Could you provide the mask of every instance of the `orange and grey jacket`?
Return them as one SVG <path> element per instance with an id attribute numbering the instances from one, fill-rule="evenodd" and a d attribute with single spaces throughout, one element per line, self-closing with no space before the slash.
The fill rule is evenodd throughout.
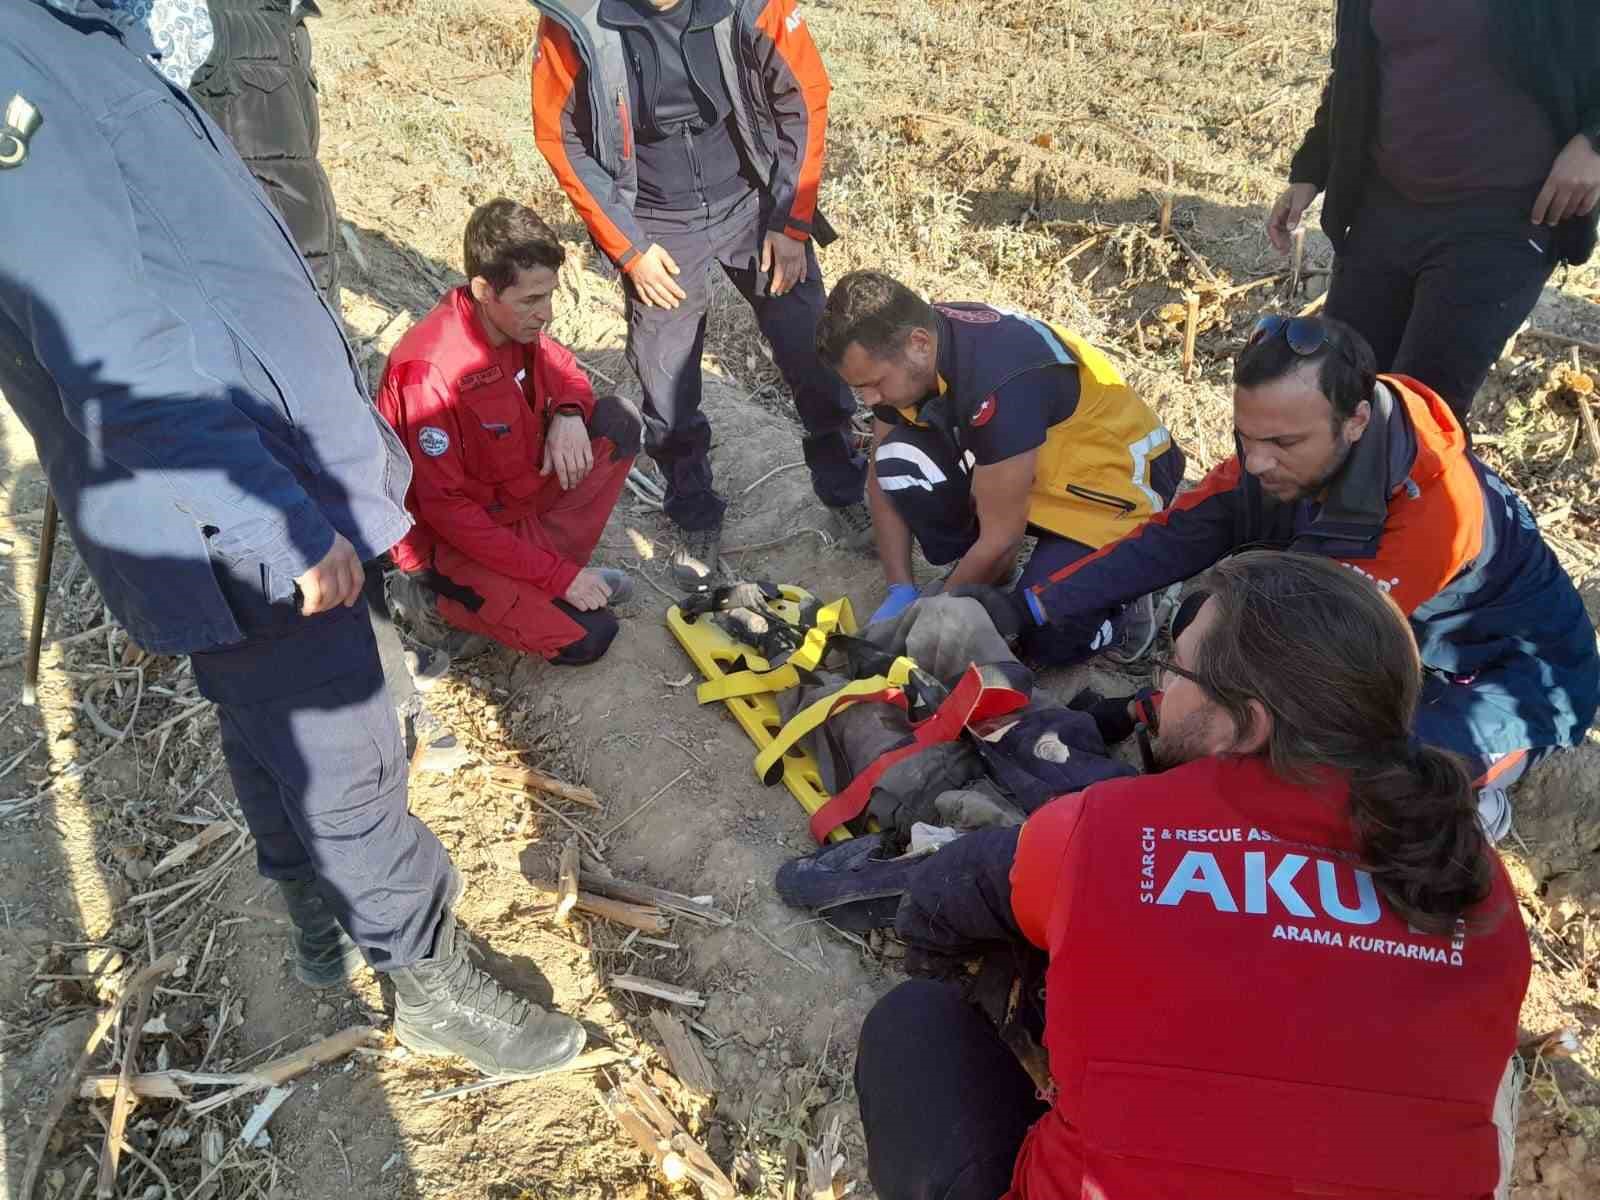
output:
<path id="1" fill-rule="evenodd" d="M 1373 580 L 1408 616 L 1428 678 L 1473 686 L 1485 700 L 1459 721 L 1451 708 L 1423 701 L 1417 720 L 1425 740 L 1472 758 L 1530 748 L 1580 743 L 1600 708 L 1600 652 L 1580 594 L 1542 537 L 1525 502 L 1467 448 L 1465 435 L 1443 399 L 1413 378 L 1384 374 L 1372 422 L 1321 501 L 1276 502 L 1242 466 L 1239 454 L 1216 466 L 1201 482 L 1129 534 L 1064 567 L 1031 592 L 1030 607 L 1060 629 L 1090 631 L 1116 605 L 1198 574 L 1229 554 L 1248 548 L 1283 549 L 1333 558 Z"/>
<path id="2" fill-rule="evenodd" d="M 597 247 L 625 271 L 650 244 L 634 216 L 637 184 L 625 49 L 619 32 L 599 21 L 597 0 L 534 0 L 542 15 L 532 72 L 532 103 L 536 142 L 585 224 Z M 732 0 L 728 13 L 713 25 L 722 73 L 730 94 L 741 147 L 764 185 L 768 227 L 801 242 L 812 237 L 825 246 L 835 234 L 815 208 L 823 158 L 829 81 L 819 54 L 792 0 Z"/>

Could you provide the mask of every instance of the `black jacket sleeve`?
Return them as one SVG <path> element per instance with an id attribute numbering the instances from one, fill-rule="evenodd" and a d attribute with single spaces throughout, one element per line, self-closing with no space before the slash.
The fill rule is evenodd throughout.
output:
<path id="1" fill-rule="evenodd" d="M 967 834 L 936 852 L 918 872 L 896 915 L 896 933 L 908 945 L 907 970 L 914 974 L 945 975 L 956 973 L 966 961 L 998 945 L 1027 943 L 1012 911 L 1010 873 L 1016 854 L 1021 827 L 980 830 Z"/>
<path id="2" fill-rule="evenodd" d="M 1312 124 L 1291 161 L 1289 179 L 1291 183 L 1311 183 L 1321 192 L 1327 185 L 1331 161 L 1331 114 L 1335 79 L 1340 55 L 1339 37 L 1346 0 L 1339 0 L 1335 7 L 1334 20 L 1335 37 L 1330 59 L 1330 69 L 1321 94 L 1319 104 Z"/>

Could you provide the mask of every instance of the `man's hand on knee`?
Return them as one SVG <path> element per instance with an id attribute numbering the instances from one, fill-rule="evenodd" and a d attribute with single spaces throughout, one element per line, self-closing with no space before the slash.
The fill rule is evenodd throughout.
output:
<path id="1" fill-rule="evenodd" d="M 587 476 L 593 467 L 593 456 L 589 432 L 580 414 L 558 413 L 551 421 L 546 437 L 541 475 L 548 475 L 554 470 L 563 490 L 571 490 Z"/>
<path id="2" fill-rule="evenodd" d="M 583 568 L 564 592 L 562 599 L 580 611 L 592 611 L 605 607 L 610 598 L 610 590 L 601 575 L 593 569 Z"/>

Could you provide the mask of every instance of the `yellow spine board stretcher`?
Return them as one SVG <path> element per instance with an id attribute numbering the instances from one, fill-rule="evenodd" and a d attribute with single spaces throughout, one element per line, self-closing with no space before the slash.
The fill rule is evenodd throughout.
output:
<path id="1" fill-rule="evenodd" d="M 708 616 L 689 623 L 677 605 L 667 611 L 667 625 L 705 679 L 696 696 L 703 703 L 720 699 L 758 748 L 755 772 L 761 778 L 774 764 L 766 759 L 785 726 L 774 693 L 797 682 L 795 667 L 815 668 L 829 632 L 856 633 L 856 624 L 847 598 L 820 608 L 816 625 L 786 665 L 776 670 L 750 646 L 736 640 Z M 831 799 L 812 755 L 795 743 L 782 752 L 782 781 L 809 815 L 815 813 Z M 781 585 L 781 599 L 767 602 L 784 620 L 798 624 L 802 607 L 814 599 L 801 587 Z M 842 826 L 831 833 L 830 841 L 841 841 L 851 836 Z"/>

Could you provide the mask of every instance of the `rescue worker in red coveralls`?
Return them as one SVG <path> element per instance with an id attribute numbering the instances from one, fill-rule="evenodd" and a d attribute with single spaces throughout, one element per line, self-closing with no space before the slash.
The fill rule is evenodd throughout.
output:
<path id="1" fill-rule="evenodd" d="M 1045 956 L 1042 1023 L 1048 1099 L 956 983 L 915 978 L 886 995 L 864 1021 L 855 1074 L 871 1179 L 881 1200 L 1284 1200 L 1292 1196 L 1485 1200 L 1508 1187 L 1515 1119 L 1517 1019 L 1531 969 L 1529 942 L 1507 874 L 1479 826 L 1468 778 L 1458 759 L 1409 740 L 1422 683 L 1417 645 L 1392 599 L 1327 558 L 1257 550 L 1215 567 L 1199 585 L 1208 594 L 1162 667 L 1165 697 L 1155 751 L 1163 773 L 1099 783 L 1048 803 L 1019 828 L 974 831 L 934 854 L 914 878 L 895 919 L 914 974 L 963 979 L 968 958 L 991 951 Z"/>
<path id="2" fill-rule="evenodd" d="M 451 625 L 565 666 L 594 662 L 604 654 L 619 629 L 610 607 L 632 594 L 627 572 L 587 566 L 638 451 L 642 426 L 636 408 L 617 396 L 596 397 L 574 355 L 544 334 L 565 251 L 549 226 L 531 210 L 503 197 L 481 205 L 469 218 L 463 243 L 467 284 L 452 290 L 398 342 L 388 359 L 377 407 L 400 434 L 415 467 L 407 504 L 417 522 L 392 552 L 398 567 L 436 593 L 438 614 Z"/>

